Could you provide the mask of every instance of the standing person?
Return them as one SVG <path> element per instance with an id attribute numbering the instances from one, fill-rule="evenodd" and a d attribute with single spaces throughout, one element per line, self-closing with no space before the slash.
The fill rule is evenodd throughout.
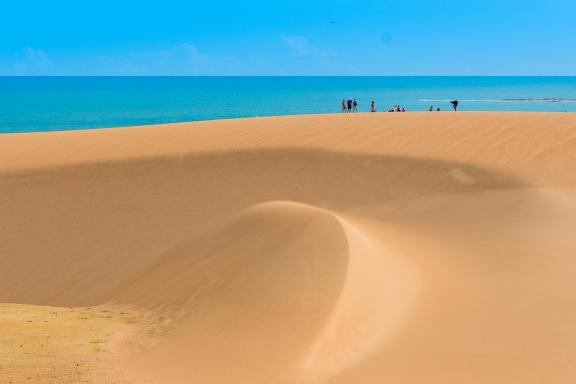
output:
<path id="1" fill-rule="evenodd" d="M 354 99 L 353 104 L 353 112 L 358 112 L 358 104 L 357 99 Z"/>
<path id="2" fill-rule="evenodd" d="M 430 112 L 433 112 L 434 111 L 434 107 L 433 106 L 429 106 L 431 107 L 427 110 Z"/>
<path id="3" fill-rule="evenodd" d="M 347 110 L 345 98 L 344 100 L 343 98 L 341 106 L 342 112 L 342 113 L 346 113 Z"/>
<path id="4" fill-rule="evenodd" d="M 439 112 L 441 111 L 440 107 L 438 107 L 436 111 Z"/>
<path id="5" fill-rule="evenodd" d="M 372 113 L 376 112 L 376 108 L 374 100 L 371 103 L 371 111 Z"/>
<path id="6" fill-rule="evenodd" d="M 350 113 L 352 112 L 352 99 L 348 99 L 347 104 L 347 112 Z"/>
<path id="7" fill-rule="evenodd" d="M 403 106 L 402 111 L 402 112 L 406 112 L 406 110 Z"/>
<path id="8" fill-rule="evenodd" d="M 451 101 L 452 106 L 454 109 L 454 111 L 458 111 L 457 110 L 459 104 L 458 100 L 453 100 L 455 101 Z"/>

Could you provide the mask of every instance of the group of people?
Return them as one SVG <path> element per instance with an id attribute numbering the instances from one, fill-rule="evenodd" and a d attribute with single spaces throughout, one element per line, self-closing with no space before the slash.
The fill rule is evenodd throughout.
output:
<path id="1" fill-rule="evenodd" d="M 356 98 L 350 98 L 347 100 L 343 99 L 341 105 L 342 113 L 349 113 L 358 112 L 358 108 L 359 106 L 358 102 Z M 407 112 L 406 108 L 395 105 L 389 109 L 388 112 Z M 456 100 L 450 102 L 454 110 L 454 111 L 458 111 L 457 110 L 459 104 L 460 103 Z M 374 99 L 371 103 L 371 112 L 377 112 L 376 107 Z M 440 107 L 434 108 L 434 106 L 430 106 L 428 110 L 429 112 L 437 111 L 441 111 Z"/>
<path id="2" fill-rule="evenodd" d="M 344 113 L 349 113 L 358 112 L 358 103 L 357 99 L 353 99 L 349 98 L 348 100 L 342 100 L 342 104 L 341 105 L 343 114 Z"/>
<path id="3" fill-rule="evenodd" d="M 403 106 L 402 108 L 398 105 L 394 105 L 393 107 L 388 110 L 388 112 L 405 112 L 407 111 Z"/>
<path id="4" fill-rule="evenodd" d="M 358 102 L 356 98 L 350 98 L 347 100 L 343 99 L 341 105 L 342 113 L 353 113 L 358 112 L 358 108 L 359 106 Z M 387 111 L 389 112 L 406 112 L 406 109 L 401 107 L 397 105 L 395 105 Z M 374 99 L 371 103 L 371 112 L 377 112 L 376 107 Z"/>
<path id="5" fill-rule="evenodd" d="M 450 102 L 455 112 L 456 111 L 457 111 L 458 106 L 460 101 L 454 100 Z M 431 112 L 435 111 L 434 106 L 430 106 L 428 110 L 430 112 Z M 441 110 L 440 107 L 437 107 L 436 110 L 438 112 L 442 111 Z"/>

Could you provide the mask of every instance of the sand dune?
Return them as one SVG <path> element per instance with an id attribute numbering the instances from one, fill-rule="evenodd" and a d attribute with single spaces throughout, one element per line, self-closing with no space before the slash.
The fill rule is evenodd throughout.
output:
<path id="1" fill-rule="evenodd" d="M 576 116 L 569 114 L 491 113 L 419 113 L 266 118 L 91 131 L 8 135 L 0 137 L 0 251 L 0 303 L 62 307 L 106 308 L 114 313 L 130 313 L 131 338 L 125 336 L 102 361 L 114 360 L 124 382 L 188 383 L 194 380 L 205 383 L 569 383 L 575 380 L 576 319 Z M 122 316 L 110 316 L 109 335 L 126 335 Z M 11 380 L 20 377 L 13 363 L 6 363 Z M 11 353 L 0 345 L 0 363 Z M 107 382 L 104 375 L 91 375 L 92 382 Z M 10 313 L 20 306 L 1 307 Z M 77 333 L 88 340 L 93 334 Z"/>

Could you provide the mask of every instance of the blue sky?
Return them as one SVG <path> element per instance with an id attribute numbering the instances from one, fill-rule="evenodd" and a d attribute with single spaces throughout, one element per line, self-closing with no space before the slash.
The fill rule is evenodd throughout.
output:
<path id="1" fill-rule="evenodd" d="M 434 0 L 368 0 L 354 1 L 326 0 L 258 1 L 249 0 L 133 1 L 129 0 L 39 1 L 3 0 L 0 14 L 0 75 L 576 75 L 576 0 Z"/>

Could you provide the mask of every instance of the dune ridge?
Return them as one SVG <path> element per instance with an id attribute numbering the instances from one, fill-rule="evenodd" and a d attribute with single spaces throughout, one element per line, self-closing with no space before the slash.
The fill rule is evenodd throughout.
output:
<path id="1" fill-rule="evenodd" d="M 190 375 L 202 380 L 234 381 L 240 377 L 244 382 L 277 380 L 289 382 L 316 380 L 330 375 L 362 358 L 381 339 L 390 335 L 414 300 L 417 283 L 417 273 L 400 258 L 384 254 L 380 244 L 344 219 L 328 211 L 293 202 L 280 201 L 259 204 L 243 211 L 229 223 L 202 240 L 179 247 L 169 256 L 165 256 L 116 300 L 136 303 L 143 296 L 146 302 L 156 306 L 162 299 L 179 301 L 162 302 L 163 314 L 173 305 L 185 318 L 176 335 L 160 348 L 160 359 L 155 352 L 145 359 L 145 365 L 153 377 L 156 371 L 171 372 L 173 382 L 184 382 Z M 236 360 L 236 364 L 223 372 L 218 372 L 217 365 L 222 357 Z M 219 329 L 220 340 L 204 340 L 202 329 Z M 282 345 L 281 359 L 270 356 L 269 345 Z M 186 361 L 186 355 L 194 352 L 202 358 L 195 362 Z M 251 368 L 264 360 L 267 366 L 256 371 Z M 150 370 L 158 361 L 168 362 L 160 368 Z M 190 259 L 193 254 L 203 255 L 197 262 Z M 283 370 L 285 378 L 278 378 L 278 370 Z M 153 286 L 154 292 L 145 292 Z M 305 323 L 301 323 L 304 313 Z"/>
<path id="2" fill-rule="evenodd" d="M 571 363 L 576 356 L 575 307 L 576 238 L 576 115 L 547 113 L 405 113 L 279 117 L 75 132 L 4 135 L 0 137 L 0 211 L 4 219 L 0 224 L 0 303 L 99 309 L 110 313 L 109 335 L 126 329 L 116 325 L 129 320 L 131 330 L 114 349 L 116 364 L 126 374 L 117 382 L 187 383 L 194 380 L 209 383 L 378 383 L 383 381 L 409 383 L 569 383 L 576 375 Z M 94 374 L 91 382 L 105 382 Z"/>

